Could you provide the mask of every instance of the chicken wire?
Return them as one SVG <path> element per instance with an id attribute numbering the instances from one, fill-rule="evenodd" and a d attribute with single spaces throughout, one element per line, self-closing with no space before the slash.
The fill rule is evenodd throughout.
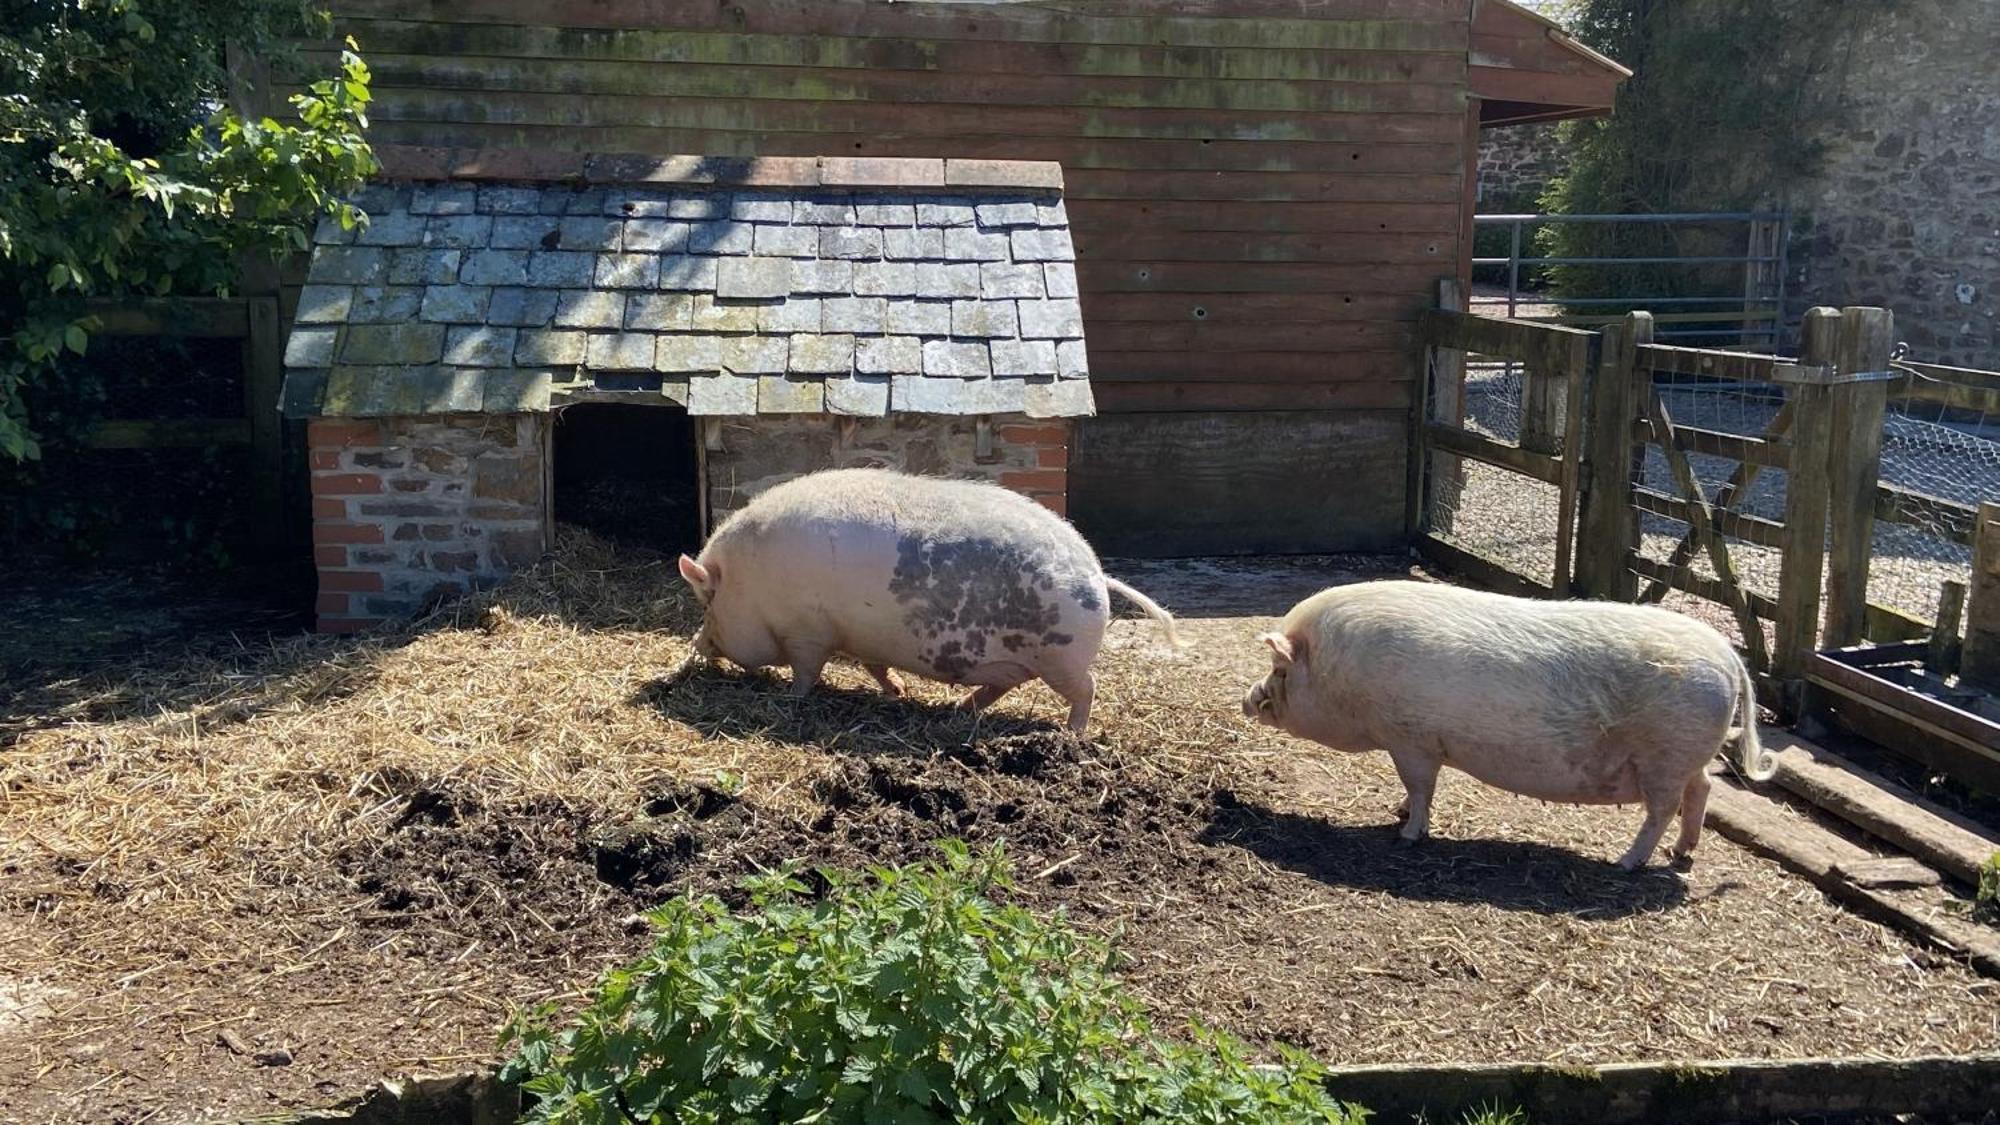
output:
<path id="1" fill-rule="evenodd" d="M 2000 419 L 1980 412 L 1954 409 L 1908 397 L 1893 398 L 1885 415 L 1879 481 L 1925 497 L 1974 508 L 1981 502 L 2000 497 Z M 1973 551 L 1952 530 L 1963 523 L 1947 507 L 1919 505 L 1913 524 L 1875 521 L 1868 587 L 1869 601 L 1927 621 L 1935 621 L 1942 582 L 1969 581 Z"/>

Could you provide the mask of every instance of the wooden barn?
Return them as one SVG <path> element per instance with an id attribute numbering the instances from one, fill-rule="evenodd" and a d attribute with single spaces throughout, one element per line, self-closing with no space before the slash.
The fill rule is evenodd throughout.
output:
<path id="1" fill-rule="evenodd" d="M 1067 476 L 1038 481 L 1105 553 L 1154 556 L 1379 549 L 1403 540 L 1408 436 L 1417 368 L 1412 327 L 1442 278 L 1468 277 L 1478 129 L 1483 126 L 1607 113 L 1625 71 L 1508 0 L 1105 0 L 336 0 L 337 31 L 356 39 L 376 76 L 372 134 L 391 170 L 446 180 L 584 167 L 584 153 L 760 159 L 900 158 L 970 168 L 984 161 L 1055 163 L 1052 197 L 1065 209 L 1090 385 L 1058 412 L 1066 449 L 1037 455 Z"/>

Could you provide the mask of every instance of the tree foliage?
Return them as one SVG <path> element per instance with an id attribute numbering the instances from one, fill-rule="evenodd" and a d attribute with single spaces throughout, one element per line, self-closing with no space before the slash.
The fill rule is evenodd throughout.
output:
<path id="1" fill-rule="evenodd" d="M 539 1099 L 532 1120 L 567 1125 L 626 1125 L 634 1122 L 1015 1123 L 1103 1122 L 1226 1125 L 1361 1122 L 1364 1112 L 1332 1101 L 1320 1086 L 1321 1068 L 1288 1050 L 1282 1066 L 1254 1067 L 1239 1043 L 1197 1028 L 1194 1045 L 1159 1039 L 1112 975 L 1113 957 L 1105 944 L 987 897 L 1007 884 L 1008 866 L 998 849 L 978 857 L 948 842 L 943 863 L 875 870 L 867 882 L 821 872 L 826 890 L 815 902 L 796 867 L 746 881 L 753 912 L 734 917 L 715 899 L 675 901 L 651 915 L 656 943 L 646 956 L 605 976 L 589 1005 L 565 1031 L 552 1031 L 544 1010 L 509 1028 L 517 1052 L 505 1072 Z"/>
<path id="2" fill-rule="evenodd" d="M 1577 38 L 1633 69 L 1609 117 L 1568 122 L 1562 128 L 1566 168 L 1542 198 L 1545 211 L 1629 214 L 1747 210 L 1790 205 L 1793 194 L 1821 165 L 1825 138 L 1839 123 L 1843 100 L 1842 75 L 1870 20 L 1894 8 L 1899 0 L 1565 0 L 1560 14 Z M 1740 227 L 1723 235 L 1701 229 L 1566 223 L 1545 228 L 1538 242 L 1549 257 L 1645 256 L 1741 252 Z M 1715 291 L 1714 281 L 1690 273 L 1562 265 L 1551 270 L 1557 289 L 1570 295 L 1625 295 L 1641 284 L 1653 296 L 1675 295 L 1675 289 Z"/>
<path id="3" fill-rule="evenodd" d="M 376 168 L 362 134 L 369 95 L 367 68 L 352 50 L 342 53 L 340 73 L 291 98 L 294 120 L 247 120 L 226 105 L 230 79 L 224 49 L 280 53 L 287 38 L 325 32 L 325 14 L 296 0 L 17 0 L 0 8 L 0 309 L 7 335 L 0 347 L 0 454 L 16 459 L 37 457 L 41 445 L 29 419 L 30 403 L 57 370 L 63 353 L 83 354 L 94 324 L 83 312 L 86 297 L 222 294 L 235 282 L 241 253 L 304 250 L 307 224 L 322 215 L 350 226 L 363 218 L 341 199 Z"/>

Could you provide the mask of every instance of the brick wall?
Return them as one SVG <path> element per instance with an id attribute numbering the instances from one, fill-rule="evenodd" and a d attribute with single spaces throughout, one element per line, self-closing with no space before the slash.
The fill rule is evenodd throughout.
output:
<path id="1" fill-rule="evenodd" d="M 417 611 L 431 600 L 490 582 L 537 559 L 547 549 L 549 518 L 545 415 L 524 414 L 486 417 L 313 421 L 308 428 L 318 592 L 317 618 L 320 631 L 351 632 Z"/>
<path id="2" fill-rule="evenodd" d="M 758 493 L 805 473 L 825 468 L 888 467 L 918 474 L 990 480 L 1028 495 L 1059 514 L 1066 514 L 1068 452 L 1071 429 L 1068 421 L 998 415 L 991 422 L 991 453 L 979 454 L 976 420 L 972 417 L 906 414 L 886 417 L 843 418 L 826 415 L 769 416 L 720 419 L 722 449 L 705 453 L 711 528 Z"/>

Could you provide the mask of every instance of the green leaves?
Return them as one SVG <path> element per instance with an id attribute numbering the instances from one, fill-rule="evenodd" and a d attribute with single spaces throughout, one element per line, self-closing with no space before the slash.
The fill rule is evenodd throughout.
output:
<path id="1" fill-rule="evenodd" d="M 297 121 L 247 120 L 226 107 L 230 78 L 223 66 L 225 42 L 282 52 L 286 38 L 324 26 L 324 15 L 289 0 L 208 0 L 195 4 L 101 0 L 57 0 L 0 11 L 0 303 L 8 309 L 10 333 L 0 343 L 9 363 L 0 379 L 0 455 L 17 460 L 35 454 L 26 407 L 62 352 L 84 353 L 89 329 L 72 315 L 77 298 L 222 293 L 235 281 L 239 254 L 283 254 L 305 248 L 307 226 L 324 215 L 351 229 L 366 218 L 343 200 L 377 168 L 364 138 L 369 72 L 349 41 L 336 76 L 315 82 L 290 101 Z"/>
<path id="2" fill-rule="evenodd" d="M 1283 1051 L 1282 1066 L 1260 1067 L 1227 1035 L 1197 1028 L 1194 1045 L 1158 1039 L 1122 987 L 1102 969 L 1113 961 L 1105 943 L 988 897 L 1009 883 L 1010 869 L 1000 848 L 979 854 L 952 840 L 939 863 L 875 871 L 870 882 L 823 872 L 829 891 L 815 903 L 796 863 L 744 880 L 754 912 L 733 917 L 714 899 L 672 902 L 650 915 L 657 934 L 649 954 L 604 976 L 593 1001 L 565 1031 L 551 1031 L 546 1010 L 517 1019 L 505 1034 L 516 1050 L 503 1072 L 539 1097 L 534 1119 L 547 1122 L 1048 1122 L 1360 1122 L 1365 1114 L 1327 1099 L 1318 1066 L 1296 1052 Z"/>

